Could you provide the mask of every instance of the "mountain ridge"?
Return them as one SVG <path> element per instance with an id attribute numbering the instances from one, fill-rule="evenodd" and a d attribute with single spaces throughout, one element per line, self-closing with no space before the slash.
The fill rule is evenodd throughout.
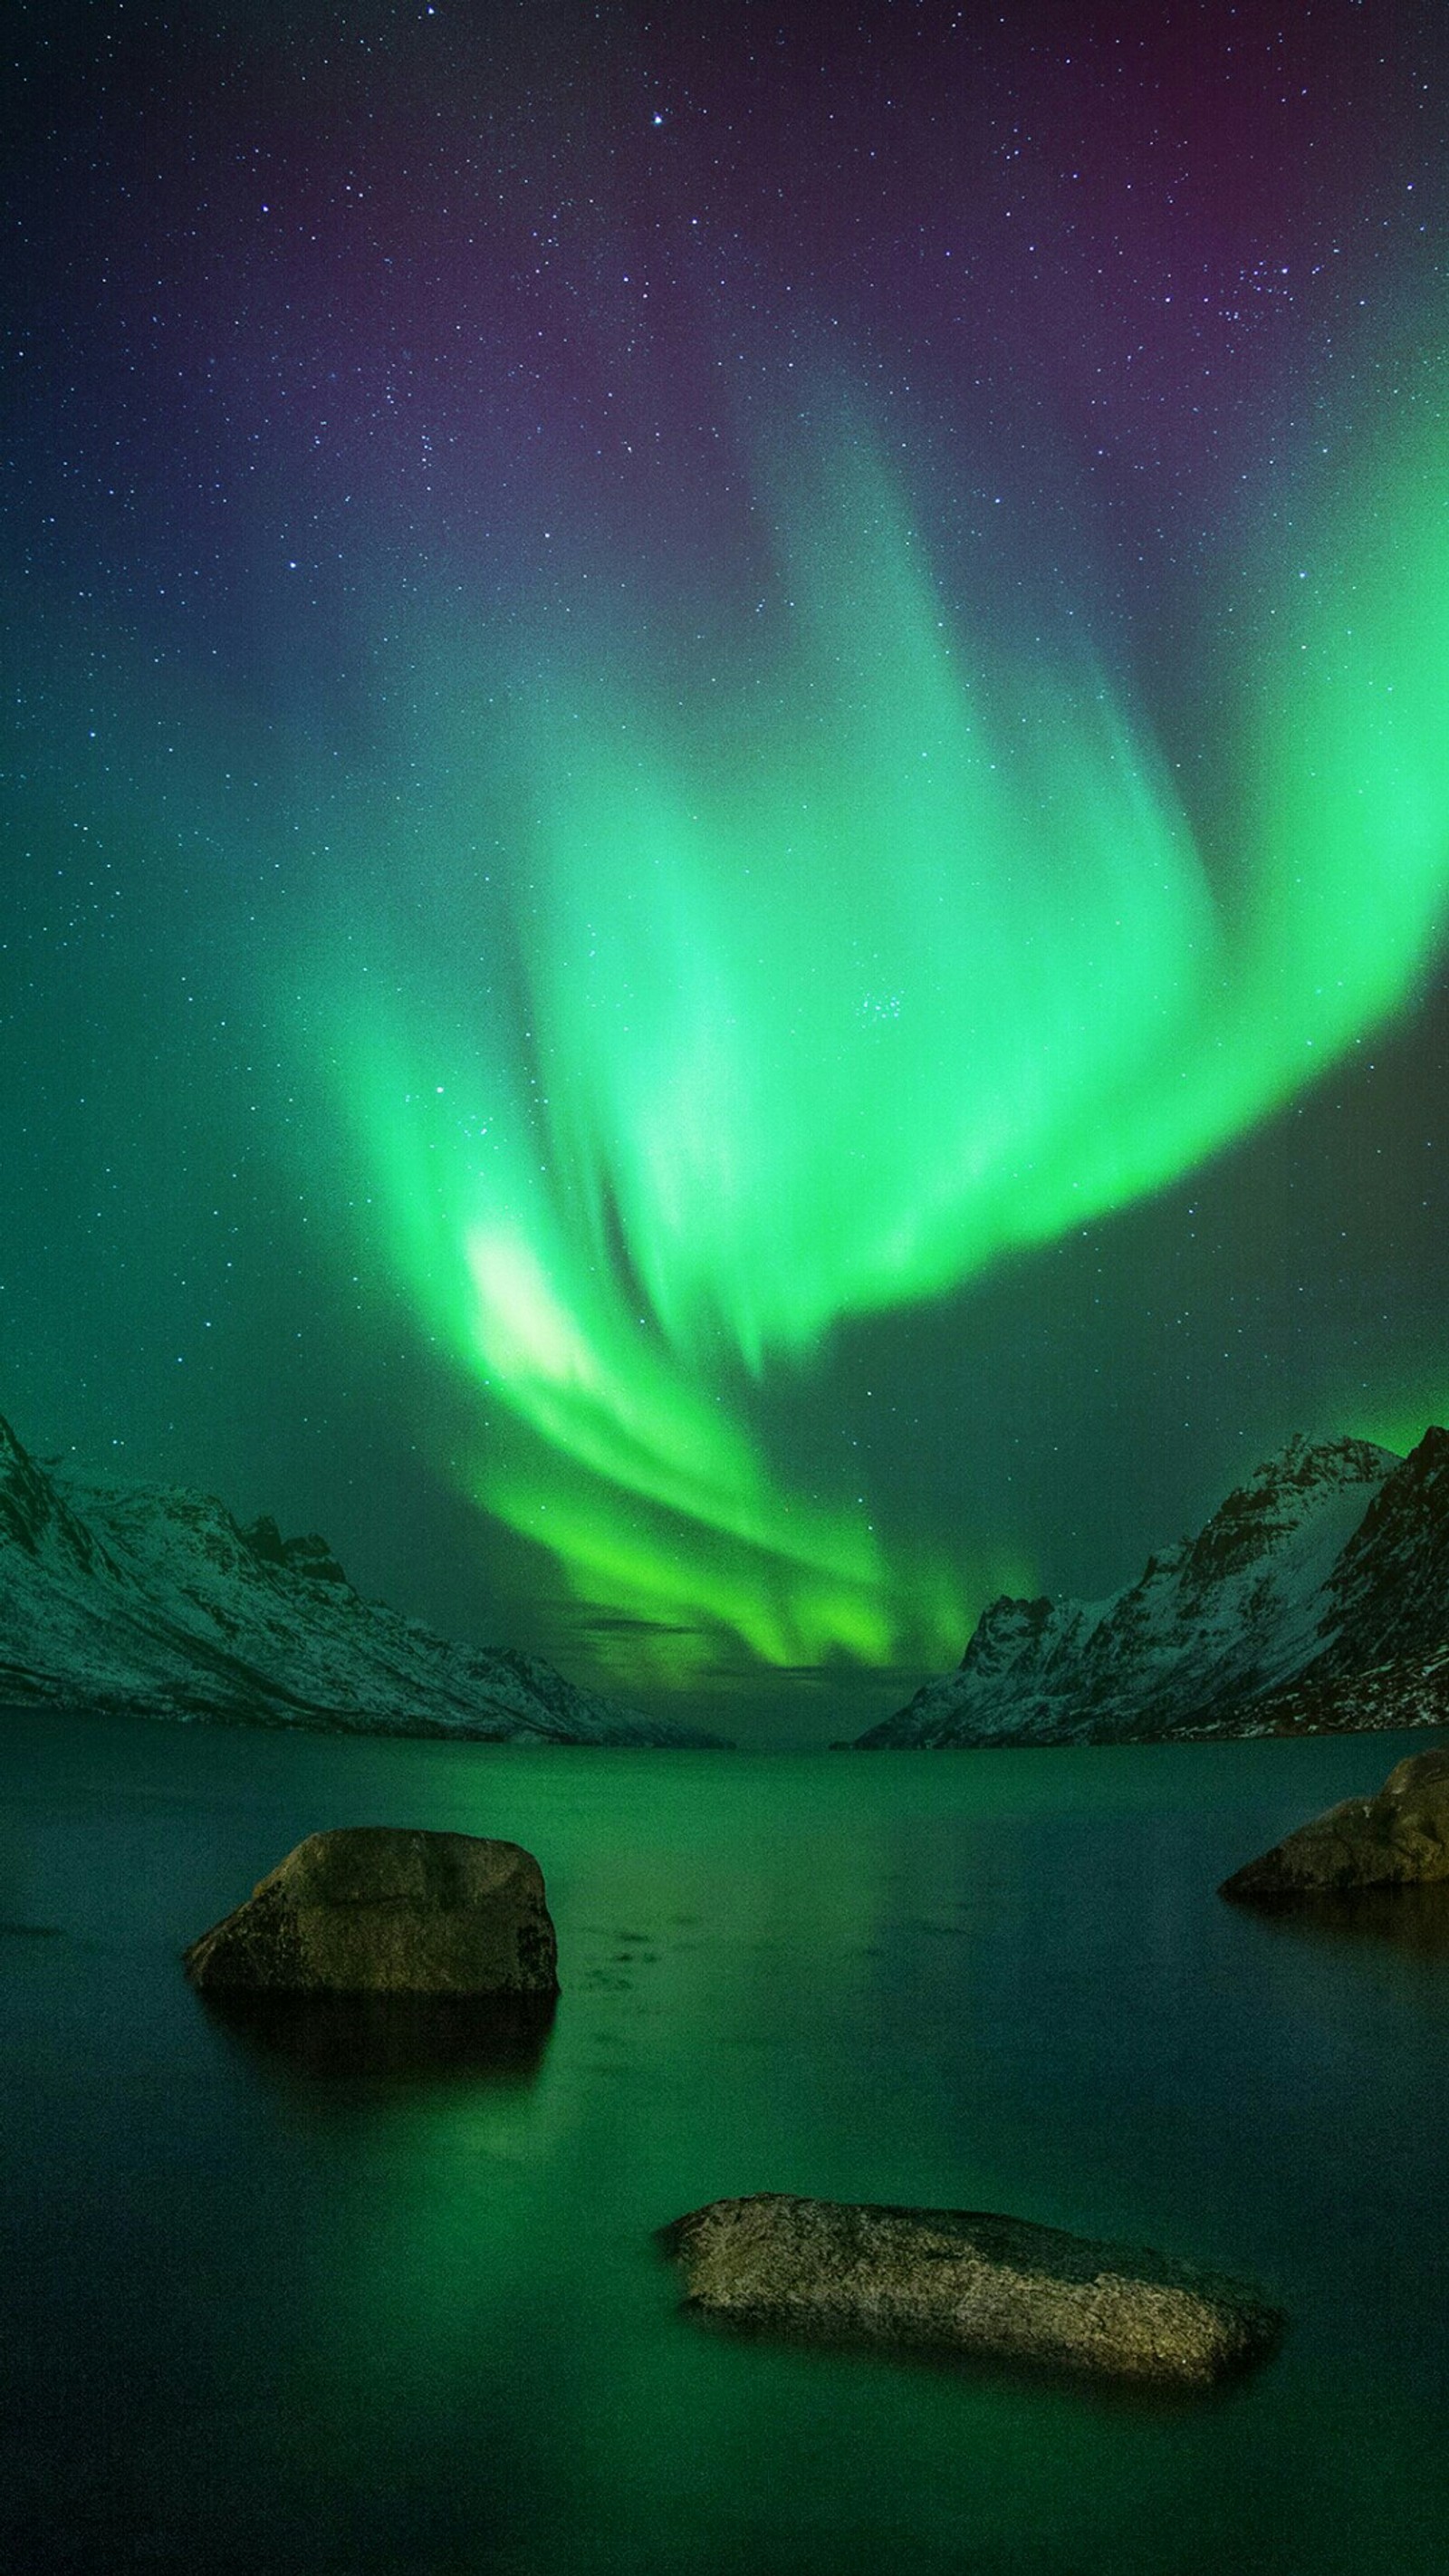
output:
<path id="1" fill-rule="evenodd" d="M 243 1526 L 218 1496 L 157 1484 L 114 1486 L 59 1479 L 39 1465 L 0 1416 L 0 1705 L 500 1742 L 692 1747 L 720 1745 L 722 1738 L 628 1712 L 570 1683 L 547 1662 L 520 1650 L 463 1645 L 357 1592 L 326 1540 L 315 1535 L 286 1538 L 270 1514 Z"/>
<path id="2" fill-rule="evenodd" d="M 853 1750 L 1132 1741 L 1449 1722 L 1449 1433 L 1433 1425 L 1407 1460 L 1364 1440 L 1294 1438 L 1229 1494 L 1196 1535 L 1151 1555 L 1137 1580 L 1100 1602 L 998 1599 L 983 1613 L 955 1671 L 926 1682 L 909 1704 L 855 1740 Z"/>

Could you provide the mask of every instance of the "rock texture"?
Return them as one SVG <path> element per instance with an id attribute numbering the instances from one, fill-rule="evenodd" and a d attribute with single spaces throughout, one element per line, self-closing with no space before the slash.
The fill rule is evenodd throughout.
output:
<path id="1" fill-rule="evenodd" d="M 863 1749 L 1150 1740 L 1392 1727 L 1449 1722 L 1449 1433 L 1433 1427 L 1407 1460 L 1360 1440 L 1293 1441 L 1226 1499 L 1197 1536 L 1153 1555 L 1137 1581 L 1101 1603 L 999 1600 L 984 1613 L 956 1671 L 926 1684 L 909 1705 L 858 1740 Z"/>
<path id="2" fill-rule="evenodd" d="M 1271 1904 L 1369 1889 L 1423 1885 L 1449 1879 L 1449 1751 L 1432 1751 L 1399 1762 L 1375 1797 L 1346 1800 L 1308 1823 L 1225 1881 L 1220 1892 L 1233 1901 Z"/>
<path id="3" fill-rule="evenodd" d="M 556 1942 L 538 1862 L 517 1844 L 457 1834 L 363 1826 L 308 1837 L 256 1887 L 249 1899 L 191 1946 L 184 1956 L 188 1975 L 210 1992 L 301 1996 L 418 1995 L 552 1999 L 557 1993 Z"/>
<path id="4" fill-rule="evenodd" d="M 694 1746 L 717 1740 L 630 1714 L 572 1685 L 543 1660 L 516 1651 L 459 1645 L 357 1593 L 323 1537 L 284 1538 L 270 1516 L 243 1527 L 215 1497 L 167 1488 L 60 1486 L 0 1421 L 0 1706 L 57 1707 L 87 1712 L 454 1736 L 497 1742 Z"/>
<path id="5" fill-rule="evenodd" d="M 712 2203 L 672 2223 L 660 2239 L 683 2270 L 690 2305 L 730 2325 L 819 2341 L 934 2349 L 1145 2383 L 1198 2389 L 1241 2371 L 1272 2348 L 1284 2319 L 1252 2289 L 1144 2250 L 1084 2240 L 1010 2217 L 971 2212 L 845 2204 L 774 2194 Z"/>

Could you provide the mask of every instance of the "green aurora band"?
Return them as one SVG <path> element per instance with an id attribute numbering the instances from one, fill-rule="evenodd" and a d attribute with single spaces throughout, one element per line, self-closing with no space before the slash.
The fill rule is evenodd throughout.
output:
<path id="1" fill-rule="evenodd" d="M 722 1652 L 785 1665 L 953 1660 L 986 1594 L 1028 1578 L 1009 1558 L 885 1546 L 861 1497 L 795 1494 L 769 1461 L 751 1399 L 809 1369 L 840 1322 L 931 1298 L 1170 1183 L 1273 1111 L 1415 995 L 1439 944 L 1449 903 L 1449 476 L 1437 445 L 1408 433 L 1315 500 L 1307 498 L 1230 663 L 1234 844 L 1210 876 L 1170 768 L 1124 684 L 1075 643 L 1003 644 L 1003 623 L 948 607 L 887 470 L 853 442 L 782 513 L 779 629 L 752 670 L 683 702 L 677 678 L 626 671 L 618 642 L 535 697 L 511 782 L 483 777 L 438 823 L 435 887 L 464 889 L 488 802 L 521 816 L 509 867 L 514 1008 L 492 998 L 460 1047 L 458 1001 L 433 1015 L 409 977 L 392 1012 L 348 997 L 340 1018 L 349 1112 L 360 1124 L 396 1271 L 441 1349 L 491 1400 L 492 1428 L 458 1472 L 485 1508 L 552 1552 L 572 1593 L 598 1613 L 621 1678 L 684 1681 Z"/>

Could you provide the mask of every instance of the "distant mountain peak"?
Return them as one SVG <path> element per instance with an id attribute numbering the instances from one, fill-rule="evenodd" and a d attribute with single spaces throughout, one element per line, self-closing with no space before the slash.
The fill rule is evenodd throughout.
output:
<path id="1" fill-rule="evenodd" d="M 1281 1487 L 1287 1485 L 1308 1486 L 1328 1482 L 1342 1483 L 1367 1481 L 1399 1461 L 1400 1454 L 1350 1434 L 1318 1439 L 1296 1432 L 1277 1450 L 1255 1468 L 1239 1490 L 1250 1490 L 1260 1484 Z"/>
<path id="2" fill-rule="evenodd" d="M 250 1525 L 240 1529 L 241 1540 L 260 1564 L 276 1566 L 313 1580 L 341 1586 L 351 1593 L 353 1587 L 326 1539 L 315 1534 L 284 1539 L 274 1518 L 262 1514 Z"/>
<path id="3" fill-rule="evenodd" d="M 1328 1498 L 1355 1492 L 1367 1499 L 1399 1462 L 1396 1454 L 1352 1437 L 1316 1442 L 1297 1434 L 1258 1467 L 1220 1504 L 1185 1552 L 1185 1562 L 1195 1583 L 1215 1582 L 1292 1539 L 1308 1514 L 1319 1509 Z"/>

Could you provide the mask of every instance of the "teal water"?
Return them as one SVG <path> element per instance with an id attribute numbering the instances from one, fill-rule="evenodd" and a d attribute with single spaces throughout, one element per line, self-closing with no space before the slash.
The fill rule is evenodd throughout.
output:
<path id="1" fill-rule="evenodd" d="M 1379 1779 L 1417 1737 L 966 1756 L 738 1756 L 514 1751 L 25 1718 L 6 1721 L 0 1792 L 0 1971 L 5 2109 L 0 2157 L 0 2563 L 15 2571 L 150 2569 L 194 2576 L 544 2576 L 819 2575 L 1164 2576 L 1164 2571 L 1443 2576 L 1442 2444 L 1449 2376 L 1445 2227 L 1449 1893 L 1330 1927 L 1264 1922 L 1221 1905 L 1215 1882 L 1294 1821 Z M 1292 2314 L 1279 2358 L 1226 2399 L 1166 2405 L 975 2371 L 723 2340 L 684 2317 L 650 2231 L 710 2197 L 764 2189 L 1004 2209 L 1087 2233 L 1122 2236 L 1258 2277 Z M 540 1855 L 559 1932 L 564 1998 L 536 2063 L 349 2071 L 275 2053 L 212 2021 L 182 1978 L 177 1953 L 310 1829 L 378 1820 L 501 1833 Z"/>

